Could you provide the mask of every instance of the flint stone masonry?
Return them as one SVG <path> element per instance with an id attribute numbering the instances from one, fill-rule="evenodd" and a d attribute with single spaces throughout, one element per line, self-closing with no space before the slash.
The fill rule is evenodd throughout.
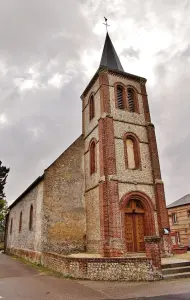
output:
<path id="1" fill-rule="evenodd" d="M 65 276 L 82 279 L 99 280 L 122 281 L 149 281 L 158 280 L 162 279 L 162 274 L 152 267 L 151 260 L 145 257 L 115 258 L 70 258 L 52 253 L 43 253 L 42 258 L 42 264 L 56 271 L 61 273 Z"/>
<path id="2" fill-rule="evenodd" d="M 45 170 L 44 177 L 44 199 L 43 203 L 44 215 L 43 238 L 43 250 L 66 254 L 69 253 L 84 251 L 85 247 L 86 221 L 85 215 L 84 192 L 84 140 L 82 134 L 49 168 Z"/>
<path id="3" fill-rule="evenodd" d="M 24 196 L 23 196 L 17 204 L 11 208 L 9 215 L 9 221 L 7 225 L 8 227 L 7 244 L 7 248 L 11 248 L 26 249 L 36 251 L 41 251 L 42 247 L 42 226 L 43 214 L 42 209 L 43 195 L 43 191 L 44 185 L 42 181 L 38 184 L 30 191 Z M 32 230 L 29 230 L 29 222 L 30 206 L 33 205 L 33 226 Z M 20 213 L 22 210 L 22 227 L 19 233 L 19 227 Z M 11 218 L 13 222 L 12 228 L 12 232 L 10 235 Z"/>

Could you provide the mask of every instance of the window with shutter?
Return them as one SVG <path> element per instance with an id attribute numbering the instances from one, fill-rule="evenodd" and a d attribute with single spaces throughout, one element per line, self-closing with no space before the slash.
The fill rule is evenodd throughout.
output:
<path id="1" fill-rule="evenodd" d="M 124 88 L 121 86 L 117 86 L 117 107 L 120 109 L 124 109 Z"/>
<path id="2" fill-rule="evenodd" d="M 128 101 L 128 105 L 130 113 L 131 112 L 135 112 L 135 98 L 134 91 L 131 89 L 127 89 Z"/>

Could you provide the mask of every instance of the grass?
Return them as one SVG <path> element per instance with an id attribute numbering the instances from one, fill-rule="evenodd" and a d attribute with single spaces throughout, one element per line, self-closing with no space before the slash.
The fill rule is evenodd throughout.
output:
<path id="1" fill-rule="evenodd" d="M 68 275 L 63 275 L 62 273 L 55 271 L 52 270 L 46 267 L 45 267 L 39 263 L 37 263 L 31 262 L 21 257 L 20 257 L 13 255 L 12 254 L 13 259 L 17 260 L 24 264 L 29 266 L 35 269 L 41 273 L 43 273 L 47 275 L 54 276 L 60 278 L 73 279 L 73 277 L 71 275 L 67 274 Z"/>

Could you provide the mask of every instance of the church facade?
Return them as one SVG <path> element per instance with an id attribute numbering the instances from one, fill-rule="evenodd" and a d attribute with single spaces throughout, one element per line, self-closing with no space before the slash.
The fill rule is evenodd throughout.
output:
<path id="1" fill-rule="evenodd" d="M 119 263 L 119 258 L 136 257 L 140 256 L 142 260 L 149 258 L 153 267 L 160 269 L 160 255 L 169 255 L 171 251 L 171 241 L 169 233 L 169 223 L 165 200 L 164 187 L 161 176 L 159 160 L 154 126 L 151 121 L 146 88 L 146 79 L 124 71 L 110 38 L 107 34 L 99 68 L 82 94 L 82 135 L 55 161 L 44 172 L 28 189 L 11 204 L 6 227 L 6 251 L 40 261 L 44 254 L 71 256 L 78 253 L 104 258 L 115 258 Z"/>

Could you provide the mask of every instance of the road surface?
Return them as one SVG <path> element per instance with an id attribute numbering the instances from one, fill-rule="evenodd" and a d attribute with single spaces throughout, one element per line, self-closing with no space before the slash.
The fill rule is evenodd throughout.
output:
<path id="1" fill-rule="evenodd" d="M 7 300 L 86 300 L 95 300 L 128 300 L 126 299 L 136 300 L 190 300 L 190 279 L 177 280 L 168 282 L 164 281 L 151 283 L 149 282 L 143 283 L 107 282 L 72 280 L 51 276 L 39 271 L 28 265 L 24 264 L 13 258 L 0 253 L 0 299 Z"/>

